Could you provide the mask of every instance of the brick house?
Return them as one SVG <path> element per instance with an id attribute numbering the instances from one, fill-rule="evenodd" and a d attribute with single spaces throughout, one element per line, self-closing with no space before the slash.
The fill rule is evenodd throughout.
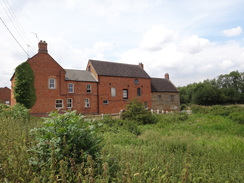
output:
<path id="1" fill-rule="evenodd" d="M 119 63 L 108 62 L 102 61 L 90 60 L 88 61 L 87 70 L 89 71 L 94 75 L 98 81 L 98 113 L 116 113 L 125 108 L 125 107 L 129 99 L 137 98 L 144 103 L 147 107 L 151 108 L 151 80 L 148 74 L 144 71 L 142 62 L 138 65 L 125 64 Z"/>
<path id="2" fill-rule="evenodd" d="M 27 60 L 31 67 L 34 73 L 34 85 L 36 92 L 36 102 L 30 111 L 32 114 L 41 115 L 45 115 L 49 112 L 56 110 L 62 111 L 69 110 L 75 110 L 79 113 L 86 114 L 96 114 L 117 113 L 124 109 L 128 101 L 134 98 L 137 98 L 144 103 L 146 107 L 151 108 L 154 106 L 159 108 L 159 105 L 154 105 L 153 95 L 155 91 L 152 92 L 152 83 L 153 79 L 147 74 L 143 68 L 143 64 L 139 62 L 139 65 L 126 64 L 94 60 L 89 60 L 87 66 L 86 70 L 81 70 L 63 69 L 48 53 L 46 41 L 40 41 L 38 45 L 39 48 L 38 53 L 31 58 Z M 13 93 L 15 77 L 15 74 L 11 79 L 11 102 L 13 106 L 16 102 Z M 171 94 L 180 95 L 175 91 Z M 172 91 L 166 91 L 169 93 Z"/>
<path id="3" fill-rule="evenodd" d="M 11 90 L 7 87 L 2 87 L 4 88 L 0 88 L 0 103 L 10 105 L 11 103 Z"/>

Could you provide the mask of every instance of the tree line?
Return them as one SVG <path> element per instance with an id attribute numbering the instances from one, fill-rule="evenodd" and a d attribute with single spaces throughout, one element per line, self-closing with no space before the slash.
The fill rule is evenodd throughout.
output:
<path id="1" fill-rule="evenodd" d="M 220 75 L 216 78 L 210 80 L 210 79 L 205 80 L 202 82 L 190 84 L 186 85 L 188 86 L 178 87 L 178 89 L 180 93 L 180 100 L 181 104 L 186 104 L 186 105 L 190 104 L 207 105 L 232 104 L 243 104 L 244 102 L 244 72 L 234 71 L 233 71 L 228 74 L 224 74 Z"/>

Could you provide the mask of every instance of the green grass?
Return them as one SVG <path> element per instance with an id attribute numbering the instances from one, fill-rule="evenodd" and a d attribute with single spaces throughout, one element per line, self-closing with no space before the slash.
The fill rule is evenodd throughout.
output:
<path id="1" fill-rule="evenodd" d="M 103 137 L 101 156 L 99 160 L 103 167 L 96 167 L 96 161 L 89 160 L 87 164 L 81 163 L 68 168 L 65 161 L 56 162 L 55 166 L 60 166 L 60 172 L 52 172 L 52 167 L 45 169 L 38 173 L 33 171 L 29 161 L 32 154 L 28 152 L 29 145 L 33 142 L 29 135 L 29 130 L 37 126 L 41 126 L 41 120 L 37 119 L 31 119 L 27 121 L 23 121 L 7 117 L 0 117 L 0 132 L 1 136 L 0 147 L 0 182 L 78 182 L 80 179 L 83 182 L 146 182 L 200 182 L 244 182 L 244 166 L 243 162 L 244 158 L 244 125 L 237 122 L 226 116 L 216 115 L 209 113 L 203 114 L 197 113 L 192 115 L 178 114 L 156 115 L 158 123 L 128 127 L 128 121 L 124 122 L 119 120 L 106 119 L 102 121 L 95 121 L 94 123 L 99 124 L 100 133 Z"/>

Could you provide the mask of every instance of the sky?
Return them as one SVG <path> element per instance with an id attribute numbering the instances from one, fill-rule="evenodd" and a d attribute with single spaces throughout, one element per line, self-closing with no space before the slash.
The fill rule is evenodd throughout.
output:
<path id="1" fill-rule="evenodd" d="M 131 64 L 143 63 L 145 71 L 152 77 L 164 78 L 165 73 L 169 73 L 170 79 L 177 87 L 214 78 L 222 74 L 227 74 L 234 71 L 244 72 L 244 0 L 140 0 L 25 0 L 0 0 L 0 87 L 11 86 L 10 79 L 18 65 L 37 53 L 39 40 L 45 40 L 48 44 L 48 53 L 65 69 L 76 69 L 85 70 L 89 59 Z"/>

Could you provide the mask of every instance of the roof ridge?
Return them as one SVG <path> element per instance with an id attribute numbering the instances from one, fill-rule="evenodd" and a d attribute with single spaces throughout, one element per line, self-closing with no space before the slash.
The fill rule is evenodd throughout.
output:
<path id="1" fill-rule="evenodd" d="M 118 62 L 108 61 L 97 60 L 89 59 L 89 61 L 102 62 L 114 64 L 120 64 L 134 66 L 138 66 L 141 67 L 139 65 L 135 64 L 131 64 Z"/>

